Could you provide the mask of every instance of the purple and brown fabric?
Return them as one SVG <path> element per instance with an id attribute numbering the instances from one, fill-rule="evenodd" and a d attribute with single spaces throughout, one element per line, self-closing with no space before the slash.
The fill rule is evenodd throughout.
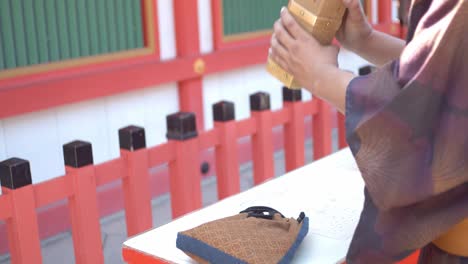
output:
<path id="1" fill-rule="evenodd" d="M 348 87 L 346 98 L 346 118 L 347 140 L 365 182 L 365 204 L 347 256 L 347 264 L 370 263 L 394 263 L 405 258 L 413 252 L 422 248 L 420 263 L 468 263 L 468 258 L 452 255 L 440 249 L 432 242 L 452 227 L 468 218 L 468 0 L 421 0 L 413 2 L 410 14 L 407 44 L 400 57 L 371 74 L 355 78 Z"/>

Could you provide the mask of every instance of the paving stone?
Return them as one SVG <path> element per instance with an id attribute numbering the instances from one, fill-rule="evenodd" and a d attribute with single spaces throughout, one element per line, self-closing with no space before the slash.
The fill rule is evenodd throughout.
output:
<path id="1" fill-rule="evenodd" d="M 166 194 L 153 200 L 152 210 L 153 226 L 154 227 L 158 227 L 165 224 L 169 223 L 172 219 L 171 199 L 169 194 Z"/>
<path id="2" fill-rule="evenodd" d="M 126 235 L 118 234 L 107 234 L 106 237 L 104 249 L 104 257 L 105 263 L 120 264 L 124 264 L 125 262 L 123 261 L 122 252 L 121 248 L 127 237 Z"/>
<path id="3" fill-rule="evenodd" d="M 66 232 L 47 240 L 43 242 L 42 241 L 41 250 L 44 264 L 52 264 L 67 263 L 71 264 L 75 263 L 75 256 L 74 252 L 72 236 L 70 232 Z"/>
<path id="4" fill-rule="evenodd" d="M 126 228 L 125 215 L 123 211 L 121 211 L 111 216 L 107 217 L 101 221 L 101 231 L 102 233 L 111 234 L 117 234 L 126 235 Z"/>

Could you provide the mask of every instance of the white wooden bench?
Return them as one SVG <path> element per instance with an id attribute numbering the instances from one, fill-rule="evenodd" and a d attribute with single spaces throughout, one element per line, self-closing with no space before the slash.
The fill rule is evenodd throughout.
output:
<path id="1" fill-rule="evenodd" d="M 309 218 L 310 223 L 309 232 L 295 255 L 294 263 L 305 263 L 330 264 L 341 263 L 345 256 L 360 215 L 364 200 L 364 183 L 359 172 L 349 149 L 345 149 L 329 156 L 231 197 L 220 201 L 212 205 L 188 214 L 165 225 L 148 231 L 128 239 L 123 245 L 124 260 L 130 263 L 196 263 L 176 247 L 176 240 L 177 232 L 192 228 L 206 222 L 235 214 L 248 207 L 259 205 L 273 207 L 287 217 L 297 217 L 302 210 Z"/>

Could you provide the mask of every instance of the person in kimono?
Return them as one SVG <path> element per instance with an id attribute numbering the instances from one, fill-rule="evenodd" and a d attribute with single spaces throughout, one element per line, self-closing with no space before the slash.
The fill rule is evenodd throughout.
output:
<path id="1" fill-rule="evenodd" d="M 365 203 L 346 258 L 348 264 L 366 263 L 375 264 L 396 263 L 420 249 L 419 263 L 455 264 L 468 262 L 468 0 L 413 0 L 410 7 L 408 33 L 405 41 L 374 30 L 368 23 L 358 0 L 342 0 L 348 9 L 337 37 L 341 46 L 357 54 L 377 66 L 377 70 L 367 76 L 355 76 L 351 73 L 340 69 L 337 60 L 339 49 L 333 45 L 323 46 L 301 28 L 286 9 L 282 9 L 280 19 L 275 23 L 271 43 L 270 55 L 282 67 L 294 75 L 300 84 L 314 95 L 326 101 L 345 114 L 346 136 L 349 147 L 356 161 L 365 183 Z"/>

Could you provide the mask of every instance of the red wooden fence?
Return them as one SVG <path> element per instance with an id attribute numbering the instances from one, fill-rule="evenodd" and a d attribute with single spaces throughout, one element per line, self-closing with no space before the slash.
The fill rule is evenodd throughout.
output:
<path id="1" fill-rule="evenodd" d="M 209 147 L 215 149 L 218 198 L 222 199 L 240 191 L 239 166 L 237 151 L 237 139 L 247 136 L 252 138 L 254 182 L 258 184 L 274 176 L 272 127 L 284 126 L 285 171 L 290 171 L 305 164 L 304 151 L 304 117 L 313 116 L 313 151 L 315 160 L 332 152 L 331 137 L 332 133 L 331 108 L 325 102 L 315 99 L 311 101 L 302 102 L 301 91 L 283 90 L 284 108 L 271 112 L 269 97 L 266 93 L 253 94 L 250 98 L 251 118 L 235 121 L 234 104 L 224 101 L 213 105 L 214 127 L 211 131 L 197 132 L 202 120 L 201 101 L 201 74 L 215 73 L 264 61 L 263 52 L 268 48 L 268 41 L 260 41 L 249 46 L 220 50 L 204 55 L 199 54 L 197 19 L 196 4 L 189 8 L 180 1 L 175 1 L 178 58 L 167 62 L 142 61 L 130 69 L 119 71 L 97 71 L 92 74 L 70 78 L 57 78 L 47 82 L 35 83 L 33 77 L 20 85 L 8 79 L 2 88 L 24 87 L 29 89 L 3 89 L 0 101 L 0 116 L 4 117 L 63 104 L 171 81 L 179 81 L 179 92 L 182 112 L 167 117 L 167 143 L 147 149 L 144 128 L 133 126 L 124 127 L 118 131 L 121 154 L 119 158 L 97 165 L 93 164 L 92 145 L 84 141 L 74 141 L 63 145 L 64 162 L 67 174 L 39 184 L 32 184 L 29 162 L 18 158 L 12 158 L 0 163 L 0 180 L 3 193 L 0 197 L 0 220 L 5 220 L 12 263 L 42 263 L 38 222 L 36 209 L 63 200 L 68 200 L 76 263 L 104 263 L 97 198 L 97 188 L 108 183 L 122 180 L 127 231 L 129 237 L 152 227 L 150 180 L 148 169 L 164 163 L 169 163 L 172 215 L 176 217 L 202 207 L 198 154 Z M 391 0 L 378 1 L 379 30 L 399 36 L 402 32 L 391 20 Z M 343 115 L 338 114 L 339 148 L 346 147 Z M 208 66 L 204 72 L 194 72 L 193 64 L 198 58 Z M 82 90 L 91 79 L 107 88 Z M 13 105 L 15 97 L 28 99 L 21 106 Z M 77 86 L 77 91 L 64 93 L 64 86 Z M 132 87 L 124 85 L 123 79 L 133 79 Z M 403 263 L 415 263 L 416 254 Z M 156 77 L 151 72 L 161 72 Z"/>
<path id="2" fill-rule="evenodd" d="M 224 101 L 212 106 L 215 125 L 212 130 L 201 133 L 197 132 L 195 114 L 188 112 L 180 112 L 167 117 L 167 142 L 150 148 L 146 148 L 145 131 L 142 127 L 129 126 L 119 130 L 120 157 L 98 165 L 93 164 L 92 145 L 87 142 L 78 140 L 63 145 L 64 163 L 66 167 L 66 174 L 43 183 L 32 184 L 28 160 L 12 158 L 0 163 L 0 179 L 4 193 L 0 198 L 0 220 L 6 220 L 12 264 L 42 263 L 36 209 L 63 199 L 68 199 L 71 219 L 74 250 L 77 263 L 104 263 L 96 190 L 99 186 L 121 179 L 123 188 L 127 231 L 128 237 L 152 228 L 150 184 L 148 171 L 150 167 L 169 162 L 171 204 L 173 217 L 177 217 L 202 207 L 201 178 L 197 157 L 201 151 L 214 146 L 217 166 L 218 192 L 221 199 L 239 192 L 239 164 L 236 158 L 236 146 L 238 138 L 250 136 L 253 142 L 254 161 L 254 182 L 257 184 L 274 177 L 272 128 L 284 125 L 286 167 L 289 171 L 304 165 L 304 117 L 313 116 L 313 125 L 314 159 L 320 158 L 331 153 L 331 121 L 329 107 L 321 100 L 302 101 L 301 92 L 283 88 L 284 108 L 274 111 L 270 110 L 270 99 L 268 94 L 263 92 L 250 95 L 251 118 L 235 121 L 234 104 Z"/>
<path id="3" fill-rule="evenodd" d="M 89 142 L 77 140 L 63 145 L 64 163 L 66 167 L 66 175 L 38 184 L 32 184 L 28 160 L 12 158 L 0 163 L 0 179 L 4 193 L 0 198 L 0 220 L 6 220 L 9 244 L 12 263 L 42 263 L 36 209 L 68 198 L 76 263 L 103 263 L 103 259 L 96 187 L 121 179 L 124 192 L 124 201 L 128 236 L 134 235 L 152 227 L 150 184 L 148 171 L 150 167 L 169 162 L 170 174 L 170 188 L 173 217 L 177 217 L 202 207 L 202 195 L 200 186 L 201 176 L 199 171 L 198 154 L 203 150 L 214 147 L 216 155 L 219 199 L 239 192 L 239 164 L 236 160 L 237 138 L 252 136 L 254 157 L 254 177 L 256 185 L 274 176 L 272 128 L 278 126 L 285 126 L 286 165 L 288 171 L 304 165 L 304 116 L 314 116 L 314 154 L 316 159 L 331 153 L 331 137 L 321 131 L 331 132 L 330 111 L 319 111 L 325 104 L 317 99 L 306 102 L 301 102 L 301 91 L 283 89 L 285 108 L 271 112 L 269 95 L 262 92 L 250 95 L 251 117 L 240 121 L 235 121 L 233 104 L 229 102 L 221 102 L 213 106 L 215 125 L 212 130 L 198 134 L 196 127 L 196 118 L 193 113 L 180 112 L 167 117 L 167 143 L 150 148 L 146 147 L 145 132 L 141 127 L 129 126 L 119 130 L 119 141 L 122 155 L 118 158 L 98 165 L 93 164 L 92 146 Z"/>

